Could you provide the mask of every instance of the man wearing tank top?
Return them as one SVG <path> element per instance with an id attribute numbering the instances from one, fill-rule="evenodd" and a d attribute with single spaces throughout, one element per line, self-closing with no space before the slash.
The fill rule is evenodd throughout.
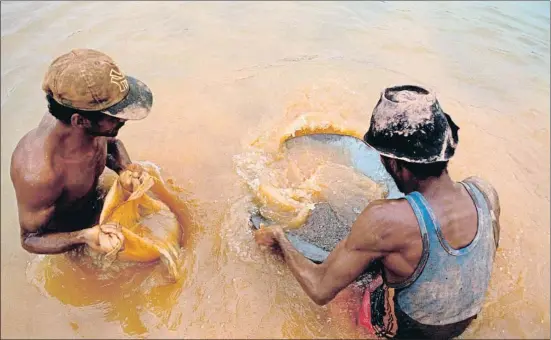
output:
<path id="1" fill-rule="evenodd" d="M 323 263 L 315 264 L 298 252 L 287 239 L 280 225 L 260 229 L 255 235 L 256 242 L 263 246 L 279 246 L 293 274 L 309 297 L 320 305 L 326 304 L 351 283 L 373 262 L 380 261 L 383 265 L 383 284 L 394 289 L 394 307 L 397 329 L 384 335 L 399 338 L 451 338 L 460 335 L 481 310 L 491 274 L 495 254 L 499 240 L 499 223 L 500 207 L 497 192 L 489 183 L 478 177 L 470 177 L 460 182 L 453 181 L 447 172 L 448 161 L 454 155 L 458 142 L 458 127 L 444 111 L 433 93 L 418 86 L 405 85 L 388 88 L 383 91 L 372 115 L 370 127 L 364 137 L 365 142 L 379 152 L 384 166 L 406 198 L 380 200 L 370 203 L 354 222 L 350 234 L 340 242 Z"/>

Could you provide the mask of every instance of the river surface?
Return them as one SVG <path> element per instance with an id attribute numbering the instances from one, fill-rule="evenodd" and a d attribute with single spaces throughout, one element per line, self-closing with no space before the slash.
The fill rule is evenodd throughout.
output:
<path id="1" fill-rule="evenodd" d="M 549 297 L 550 277 L 549 146 L 550 2 L 180 2 L 139 2 L 1 2 L 1 334 L 3 338 L 103 338 L 140 337 L 162 338 L 356 338 L 365 336 L 346 320 L 346 304 L 339 300 L 321 308 L 309 300 L 282 261 L 255 247 L 247 221 L 252 195 L 235 170 L 234 156 L 245 153 L 256 138 L 290 122 L 305 111 L 337 116 L 357 123 L 356 129 L 366 130 L 382 87 L 402 83 L 415 83 L 436 89 L 441 105 L 461 127 L 459 147 L 449 169 L 456 181 L 471 175 L 482 176 L 494 184 L 501 198 L 501 241 L 484 310 L 463 336 L 467 338 L 550 338 Z M 173 285 L 152 286 L 152 277 L 159 274 L 157 266 L 149 266 L 123 273 L 112 280 L 101 280 L 68 260 L 65 255 L 45 257 L 28 254 L 21 249 L 14 191 L 9 176 L 10 156 L 21 136 L 36 126 L 47 108 L 40 82 L 52 59 L 76 47 L 96 48 L 112 56 L 124 72 L 142 79 L 154 92 L 153 112 L 146 120 L 128 123 L 119 134 L 133 160 L 148 160 L 160 166 L 166 175 L 185 188 L 194 221 L 191 240 L 182 257 L 184 279 Z"/>

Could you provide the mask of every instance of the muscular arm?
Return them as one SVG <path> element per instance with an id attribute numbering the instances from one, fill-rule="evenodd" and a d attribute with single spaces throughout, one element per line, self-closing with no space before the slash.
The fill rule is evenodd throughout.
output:
<path id="1" fill-rule="evenodd" d="M 123 143 L 119 139 L 113 138 L 108 138 L 107 143 L 107 161 L 106 166 L 116 172 L 119 173 L 132 163 L 127 151 L 125 148 Z"/>
<path id="2" fill-rule="evenodd" d="M 38 254 L 57 254 L 66 252 L 74 248 L 74 247 L 85 243 L 84 230 L 74 232 L 60 233 L 41 234 L 38 232 L 25 232 L 22 227 L 22 232 L 21 236 L 22 246 L 27 252 Z"/>
<path id="3" fill-rule="evenodd" d="M 88 231 L 84 230 L 74 232 L 56 233 L 44 233 L 44 230 L 56 230 L 56 226 L 52 222 L 55 210 L 55 203 L 61 194 L 63 188 L 60 179 L 52 176 L 48 178 L 38 176 L 38 179 L 29 180 L 12 170 L 12 179 L 16 192 L 19 215 L 21 243 L 23 248 L 29 252 L 39 254 L 52 254 L 63 253 L 77 246 L 86 242 Z"/>
<path id="4" fill-rule="evenodd" d="M 330 301 L 343 289 L 356 279 L 372 261 L 383 257 L 391 251 L 392 247 L 387 240 L 383 226 L 378 224 L 371 208 L 361 214 L 352 227 L 351 233 L 343 240 L 337 246 L 323 263 L 318 265 L 310 261 L 297 251 L 287 239 L 284 233 L 278 233 L 277 241 L 293 274 L 310 298 L 319 305 L 324 305 Z"/>

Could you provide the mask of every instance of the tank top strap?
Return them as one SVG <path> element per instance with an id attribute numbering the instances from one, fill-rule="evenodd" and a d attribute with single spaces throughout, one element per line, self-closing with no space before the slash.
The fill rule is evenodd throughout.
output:
<path id="1" fill-rule="evenodd" d="M 486 196 L 484 192 L 475 184 L 467 181 L 463 181 L 459 183 L 461 183 L 465 188 L 471 197 L 475 205 L 477 211 L 478 219 L 478 234 L 482 233 L 486 234 L 490 231 L 490 227 L 493 233 L 493 237 L 497 249 L 498 243 L 498 237 L 496 237 L 496 227 L 495 223 L 496 219 L 489 200 Z"/>
<path id="2" fill-rule="evenodd" d="M 426 233 L 429 235 L 434 235 L 437 231 L 438 223 L 434 214 L 428 202 L 421 193 L 417 192 L 413 192 L 406 197 L 406 198 L 412 207 L 416 216 L 418 220 L 422 235 Z"/>
<path id="3" fill-rule="evenodd" d="M 486 199 L 485 195 L 475 184 L 468 182 L 460 182 L 465 188 L 471 197 L 475 205 L 479 218 L 484 221 L 481 221 L 483 225 L 486 225 L 489 219 L 491 219 L 491 209 L 489 201 Z"/>
<path id="4" fill-rule="evenodd" d="M 402 289 L 412 284 L 422 273 L 428 260 L 431 246 L 430 235 L 427 226 L 432 224 L 430 215 L 427 210 L 425 204 L 422 199 L 422 195 L 418 192 L 413 192 L 405 196 L 406 199 L 410 205 L 417 219 L 422 241 L 422 254 L 418 265 L 412 275 L 406 280 L 400 283 L 395 284 L 387 283 L 388 286 L 395 289 Z"/>

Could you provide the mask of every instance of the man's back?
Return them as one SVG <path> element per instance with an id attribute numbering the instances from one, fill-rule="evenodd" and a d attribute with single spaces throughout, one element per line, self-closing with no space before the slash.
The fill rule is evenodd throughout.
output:
<path id="1" fill-rule="evenodd" d="M 386 207 L 384 209 L 387 215 L 382 222 L 386 227 L 392 240 L 402 251 L 389 254 L 383 261 L 388 282 L 393 283 L 399 283 L 410 277 L 417 267 L 423 252 L 423 244 L 418 221 L 413 209 L 406 199 L 401 199 L 383 203 Z M 459 249 L 468 245 L 473 239 L 477 231 L 477 210 L 470 195 L 461 184 L 457 183 L 451 189 L 443 190 L 437 187 L 423 195 L 430 205 L 436 218 L 439 222 L 443 238 L 455 249 Z"/>
<path id="2" fill-rule="evenodd" d="M 450 181 L 451 185 L 432 185 L 422 192 L 412 192 L 403 199 L 380 203 L 388 216 L 381 220 L 381 213 L 371 214 L 364 232 L 368 232 L 369 225 L 386 225 L 387 231 L 383 234 L 376 232 L 383 240 L 387 234 L 395 250 L 388 253 L 383 259 L 386 283 L 395 290 L 395 308 L 400 336 L 411 335 L 425 337 L 429 334 L 446 337 L 461 333 L 480 310 L 489 281 L 499 233 L 497 222 L 499 215 L 499 203 L 495 190 L 486 182 L 478 178 L 469 178 L 460 183 L 454 183 Z"/>

